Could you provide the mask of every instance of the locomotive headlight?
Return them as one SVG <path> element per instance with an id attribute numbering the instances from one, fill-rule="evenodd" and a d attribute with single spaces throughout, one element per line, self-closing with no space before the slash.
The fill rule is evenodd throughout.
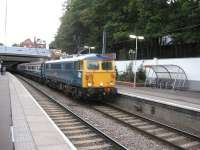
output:
<path id="1" fill-rule="evenodd" d="M 92 85 L 92 83 L 89 82 L 88 85 L 90 88 Z"/>
<path id="2" fill-rule="evenodd" d="M 101 81 L 100 86 L 103 86 L 103 82 L 102 83 Z"/>

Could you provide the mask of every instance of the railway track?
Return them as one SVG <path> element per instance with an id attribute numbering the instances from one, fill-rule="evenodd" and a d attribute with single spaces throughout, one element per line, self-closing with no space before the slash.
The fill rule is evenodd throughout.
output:
<path id="1" fill-rule="evenodd" d="M 197 137 L 191 134 L 185 132 L 165 125 L 143 117 L 127 112 L 115 107 L 108 104 L 102 103 L 99 105 L 91 105 L 90 108 L 92 108 L 99 112 L 103 113 L 104 115 L 108 116 L 112 119 L 116 120 L 122 124 L 131 128 L 136 129 L 157 139 L 176 147 L 176 148 L 181 149 L 196 150 L 200 150 L 200 141 L 199 137 Z M 62 122 L 63 124 L 68 117 L 73 122 L 73 118 L 66 116 L 62 116 L 63 112 L 58 108 L 53 108 L 56 102 L 59 106 L 60 104 L 53 99 L 48 97 L 53 102 L 53 106 L 49 105 L 45 106 L 45 105 L 41 103 L 41 105 L 44 109 L 48 109 L 44 111 L 52 111 L 56 114 L 57 113 L 58 115 L 53 115 L 49 114 L 49 115 L 52 119 L 64 133 L 72 142 L 73 144 L 73 138 L 71 140 L 70 137 L 71 136 L 73 137 L 73 132 L 72 130 L 70 134 L 65 133 L 67 126 L 66 128 L 62 126 Z M 78 129 L 78 130 L 85 129 L 85 126 L 80 125 L 75 123 L 75 124 L 71 123 L 72 126 L 68 128 L 73 130 Z M 22 77 L 19 77 L 22 78 L 26 82 L 38 90 L 41 90 L 34 86 L 27 80 Z M 82 132 L 79 140 L 83 140 L 80 138 L 84 138 L 84 139 L 88 137 L 90 139 L 87 134 L 82 136 Z M 111 148 L 109 145 L 108 149 L 125 149 L 124 147 L 120 148 L 115 148 L 111 146 Z M 66 108 L 62 106 L 62 103 L 61 106 L 64 110 L 63 109 L 64 112 Z M 43 92 L 42 93 L 47 96 L 47 94 Z M 74 131 L 74 133 L 79 132 L 79 131 Z M 77 142 L 74 142 L 75 147 Z M 91 139 L 93 139 L 93 136 L 91 136 Z M 105 143 L 107 142 L 103 142 L 101 143 Z M 103 146 L 102 149 L 104 149 Z"/>
<path id="2" fill-rule="evenodd" d="M 84 150 L 114 150 L 112 149 L 121 150 L 126 150 L 126 148 L 115 141 L 106 135 L 96 128 L 91 125 L 87 122 L 74 113 L 68 108 L 67 108 L 58 102 L 53 98 L 51 98 L 48 94 L 43 91 L 42 91 L 37 87 L 33 85 L 27 80 L 23 77 L 17 76 L 19 78 L 27 83 L 27 84 L 35 89 L 35 92 L 32 93 L 33 96 L 40 105 L 54 122 L 67 137 L 75 146 L 77 149 Z"/>
<path id="3" fill-rule="evenodd" d="M 154 121 L 147 118 L 144 118 L 140 116 L 132 114 L 115 107 L 108 104 L 103 104 L 95 106 L 93 106 L 94 109 L 113 119 L 114 119 L 127 126 L 138 130 L 162 141 L 174 146 L 179 149 L 194 150 L 200 150 L 200 141 L 199 137 L 197 137 L 188 133 L 176 129 Z"/>

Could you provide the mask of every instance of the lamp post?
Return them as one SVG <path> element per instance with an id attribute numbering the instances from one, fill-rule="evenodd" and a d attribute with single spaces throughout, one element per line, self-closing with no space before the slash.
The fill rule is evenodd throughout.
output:
<path id="1" fill-rule="evenodd" d="M 135 69 L 134 82 L 134 88 L 136 88 L 136 83 L 137 71 L 136 66 L 137 68 L 136 63 L 137 59 L 138 45 L 138 40 L 144 40 L 144 37 L 143 36 L 129 35 L 129 38 L 137 40 L 136 41 L 135 46 L 136 44 L 135 51 L 135 59 L 134 57 L 135 64 L 134 64 L 136 71 Z"/>
<path id="2" fill-rule="evenodd" d="M 89 50 L 89 55 L 92 49 L 93 50 L 96 48 L 94 47 L 84 46 L 84 48 Z"/>

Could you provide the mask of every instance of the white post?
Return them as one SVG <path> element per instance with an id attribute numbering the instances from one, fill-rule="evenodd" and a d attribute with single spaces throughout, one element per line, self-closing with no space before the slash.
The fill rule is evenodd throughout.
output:
<path id="1" fill-rule="evenodd" d="M 137 36 L 136 38 L 136 47 L 135 60 L 135 65 L 134 63 L 135 68 L 134 81 L 134 88 L 136 88 L 136 84 L 137 70 L 137 61 L 136 63 L 137 59 L 137 48 L 138 50 L 137 41 Z"/>
<path id="2" fill-rule="evenodd" d="M 138 44 L 137 46 L 138 42 L 137 44 L 139 38 L 139 40 L 142 40 L 145 38 L 143 36 L 129 35 L 130 38 L 135 39 L 136 39 L 136 49 L 134 61 L 135 61 L 135 65 L 133 66 L 135 66 L 135 70 L 134 81 L 134 88 L 136 88 L 136 84 L 137 70 L 137 58 Z"/>

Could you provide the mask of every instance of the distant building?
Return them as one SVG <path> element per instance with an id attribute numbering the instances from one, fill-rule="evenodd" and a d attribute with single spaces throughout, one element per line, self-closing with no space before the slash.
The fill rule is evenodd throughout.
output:
<path id="1" fill-rule="evenodd" d="M 34 38 L 34 42 L 33 43 L 29 37 L 28 39 L 27 39 L 24 41 L 20 43 L 20 47 L 31 48 L 46 48 L 46 41 L 36 38 Z"/>
<path id="2" fill-rule="evenodd" d="M 31 48 L 35 47 L 34 46 L 34 43 L 30 40 L 32 39 L 26 39 L 26 40 L 20 43 L 20 47 Z"/>
<path id="3" fill-rule="evenodd" d="M 35 37 L 34 40 L 34 44 L 35 48 L 46 48 L 46 41 L 43 40 Z"/>

